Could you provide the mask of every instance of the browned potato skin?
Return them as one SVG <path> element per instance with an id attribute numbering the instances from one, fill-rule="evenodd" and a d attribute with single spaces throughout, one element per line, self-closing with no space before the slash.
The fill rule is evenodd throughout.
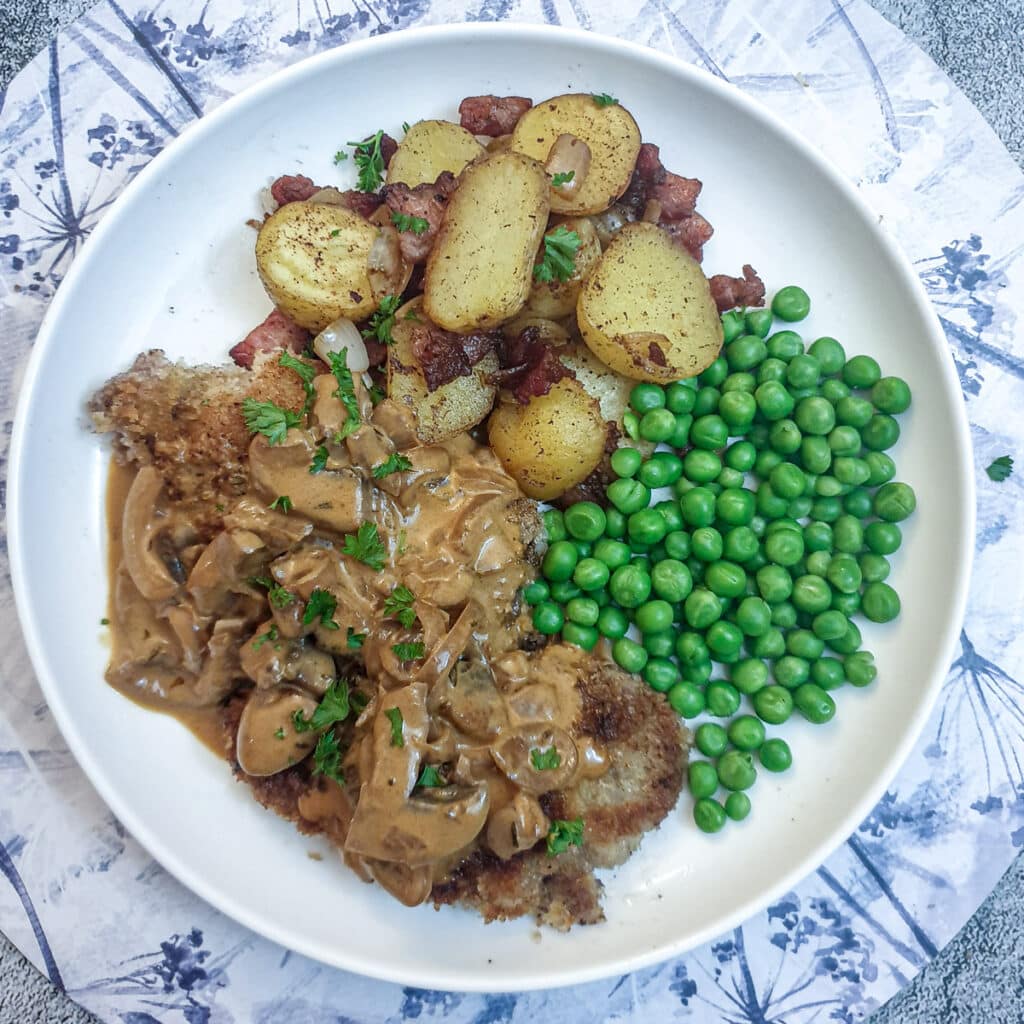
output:
<path id="1" fill-rule="evenodd" d="M 635 382 L 615 372 L 603 363 L 582 342 L 573 342 L 558 349 L 558 357 L 564 365 L 575 373 L 577 379 L 588 394 L 598 401 L 602 418 L 609 423 L 621 424 L 623 415 L 628 407 L 629 397 Z"/>
<path id="2" fill-rule="evenodd" d="M 354 212 L 329 203 L 292 202 L 278 209 L 261 226 L 256 244 L 256 260 L 259 276 L 269 296 L 281 312 L 309 331 L 318 332 L 343 315 L 355 321 L 365 319 L 377 308 L 380 296 L 375 295 L 367 273 L 367 258 L 379 229 Z"/>
<path id="3" fill-rule="evenodd" d="M 433 323 L 460 334 L 495 327 L 519 314 L 529 295 L 536 253 L 549 217 L 550 190 L 547 175 L 537 162 L 516 152 L 503 152 L 473 163 L 465 169 L 446 208 L 436 242 L 428 258 L 424 282 L 424 309 Z"/>
<path id="4" fill-rule="evenodd" d="M 392 333 L 394 343 L 388 348 L 388 394 L 390 398 L 412 410 L 415 418 L 417 436 L 422 443 L 433 444 L 453 437 L 479 424 L 490 413 L 497 389 L 486 382 L 499 368 L 497 356 L 492 352 L 478 363 L 469 376 L 457 378 L 432 392 L 428 391 L 424 375 L 411 351 L 411 332 L 414 322 L 408 318 L 410 312 L 425 321 L 422 297 L 415 297 L 397 311 Z"/>
<path id="5" fill-rule="evenodd" d="M 591 474 L 603 457 L 607 428 L 597 401 L 588 394 L 579 382 L 569 377 L 553 385 L 548 394 L 531 399 L 525 406 L 506 393 L 492 413 L 488 424 L 489 444 L 508 473 L 515 479 L 526 495 L 539 500 L 549 500 L 557 497 Z"/>
<path id="6" fill-rule="evenodd" d="M 493 137 L 486 145 L 487 153 L 493 155 L 502 152 L 506 152 L 512 148 L 512 140 L 513 136 L 510 134 Z"/>
<path id="7" fill-rule="evenodd" d="M 466 165 L 484 154 L 484 147 L 466 130 L 451 122 L 440 120 L 426 120 L 415 123 L 408 131 L 389 164 L 387 178 L 389 184 L 398 182 L 413 187 L 422 183 L 433 183 L 444 170 L 459 175 Z"/>
<path id="8" fill-rule="evenodd" d="M 599 107 L 590 94 L 564 94 L 537 104 L 521 117 L 513 132 L 512 148 L 544 163 L 552 146 L 561 134 L 571 134 L 587 144 L 591 152 L 591 164 L 586 177 L 575 192 L 567 195 L 552 188 L 551 207 L 553 212 L 574 215 L 595 214 L 607 209 L 628 187 L 636 162 L 641 142 L 640 130 L 629 111 L 617 104 Z"/>
<path id="9" fill-rule="evenodd" d="M 583 339 L 592 352 L 612 370 L 630 379 L 665 383 L 699 374 L 718 356 L 723 340 L 721 321 L 706 278 L 700 266 L 660 228 L 652 224 L 639 222 L 626 225 L 616 234 L 581 290 L 577 306 L 577 320 Z"/>
<path id="10" fill-rule="evenodd" d="M 565 218 L 552 225 L 547 234 L 562 226 L 578 235 L 580 239 L 580 246 L 576 253 L 574 272 L 568 280 L 544 282 L 534 280 L 523 314 L 528 316 L 554 320 L 570 315 L 575 309 L 584 280 L 597 264 L 601 256 L 601 247 L 597 231 L 590 219 L 582 218 Z M 543 249 L 538 249 L 537 263 L 543 258 Z"/>

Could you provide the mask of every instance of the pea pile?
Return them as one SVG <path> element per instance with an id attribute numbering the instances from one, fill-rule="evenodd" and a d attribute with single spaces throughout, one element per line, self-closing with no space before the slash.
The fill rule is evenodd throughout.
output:
<path id="1" fill-rule="evenodd" d="M 872 622 L 886 623 L 900 614 L 900 596 L 886 581 L 902 536 L 899 524 L 913 512 L 917 501 L 910 485 L 894 481 L 896 466 L 887 452 L 901 435 L 897 417 L 912 403 L 909 386 L 899 377 L 883 377 L 877 361 L 862 354 L 849 358 L 838 340 L 822 336 L 808 346 L 793 329 L 772 330 L 776 319 L 792 324 L 806 318 L 811 302 L 801 287 L 789 286 L 776 293 L 770 308 L 723 314 L 724 353 L 698 377 L 668 385 L 636 384 L 623 425 L 629 437 L 658 445 L 647 457 L 634 446 L 619 447 L 610 458 L 616 479 L 606 487 L 607 507 L 587 501 L 543 514 L 549 542 L 540 577 L 523 590 L 537 630 L 588 650 L 607 637 L 614 661 L 626 671 L 640 674 L 684 719 L 703 719 L 694 732 L 694 745 L 706 760 L 691 760 L 688 778 L 697 826 L 708 833 L 747 816 L 757 771 L 784 772 L 793 761 L 788 744 L 765 733 L 797 713 L 812 723 L 825 724 L 836 714 L 833 692 L 845 683 L 862 688 L 876 679 L 876 668 L 853 617 L 859 612 Z M 656 501 L 654 491 L 672 495 Z"/>

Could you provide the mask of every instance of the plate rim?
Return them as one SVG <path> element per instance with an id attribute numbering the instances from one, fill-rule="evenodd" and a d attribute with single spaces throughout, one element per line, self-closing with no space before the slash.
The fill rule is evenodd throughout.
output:
<path id="1" fill-rule="evenodd" d="M 747 920 L 803 880 L 830 857 L 877 804 L 911 752 L 931 714 L 953 658 L 966 609 L 974 561 L 977 511 L 973 451 L 965 402 L 948 343 L 925 290 L 905 252 L 852 181 L 816 147 L 778 115 L 733 84 L 679 58 L 627 40 L 586 30 L 532 23 L 464 22 L 408 28 L 341 44 L 274 71 L 189 124 L 127 184 L 95 229 L 51 300 L 39 328 L 21 380 L 13 422 L 8 475 L 7 529 L 12 588 L 21 632 L 37 680 L 56 723 L 78 765 L 108 807 L 149 854 L 182 885 L 217 910 L 256 934 L 323 964 L 387 982 L 446 991 L 483 992 L 533 991 L 576 985 L 662 963 L 710 941 Z M 28 577 L 21 540 L 24 511 L 21 496 L 27 416 L 38 390 L 40 365 L 55 336 L 54 328 L 92 249 L 98 249 L 129 204 L 121 200 L 143 190 L 161 171 L 169 153 L 199 144 L 236 111 L 259 103 L 283 85 L 334 64 L 342 65 L 378 51 L 424 46 L 461 37 L 469 44 L 485 37 L 528 45 L 533 39 L 553 37 L 595 55 L 611 52 L 689 81 L 692 86 L 715 93 L 770 129 L 810 164 L 852 205 L 872 236 L 898 269 L 900 283 L 913 296 L 914 310 L 940 358 L 943 385 L 957 413 L 953 427 L 957 450 L 957 471 L 963 482 L 957 510 L 963 525 L 951 614 L 937 643 L 945 673 L 934 673 L 899 743 L 892 748 L 874 785 L 865 789 L 827 839 L 802 856 L 758 896 L 684 938 L 596 965 L 509 981 L 454 972 L 396 970 L 337 946 L 335 957 L 218 892 L 154 837 L 120 798 L 116 784 L 92 758 L 89 745 L 62 701 L 60 685 L 39 667 L 46 665 L 43 635 L 30 610 L 23 581 Z"/>

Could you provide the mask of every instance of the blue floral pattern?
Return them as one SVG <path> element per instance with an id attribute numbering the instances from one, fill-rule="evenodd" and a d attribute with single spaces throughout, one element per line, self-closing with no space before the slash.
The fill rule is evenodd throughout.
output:
<path id="1" fill-rule="evenodd" d="M 976 579 L 1000 579 L 1013 590 L 994 594 L 976 584 L 957 659 L 921 741 L 891 788 L 841 849 L 799 887 L 733 932 L 681 958 L 631 975 L 556 992 L 491 995 L 446 993 L 375 983 L 312 963 L 251 935 L 185 891 L 142 851 L 98 799 L 66 750 L 37 687 L 14 625 L 5 536 L 0 532 L 0 605 L 6 622 L 0 681 L 0 926 L 53 981 L 105 1021 L 127 1024 L 333 1024 L 449 1020 L 456 1024 L 510 1024 L 537 1019 L 616 1021 L 681 1020 L 751 1024 L 861 1021 L 919 970 L 972 913 L 1024 842 L 1024 641 L 1015 623 L 1022 584 L 1004 568 L 1024 564 L 1024 475 L 1019 473 L 998 488 L 980 487 Z M 786 0 L 649 0 L 630 18 L 611 0 L 268 0 L 256 7 L 233 0 L 175 0 L 152 8 L 105 0 L 60 37 L 0 97 L 0 300 L 6 335 L 0 358 L 0 501 L 18 372 L 47 304 L 86 237 L 129 180 L 190 122 L 271 70 L 347 41 L 419 24 L 502 19 L 577 26 L 633 39 L 695 63 L 782 111 L 859 185 L 913 259 L 945 329 L 968 405 L 978 466 L 1020 443 L 1024 345 L 1015 327 L 1024 308 L 1024 178 L 979 116 L 932 63 L 859 0 L 805 0 L 797 14 Z"/>

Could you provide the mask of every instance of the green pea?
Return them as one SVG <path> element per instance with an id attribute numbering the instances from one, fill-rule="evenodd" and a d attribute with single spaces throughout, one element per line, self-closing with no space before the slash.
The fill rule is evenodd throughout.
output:
<path id="1" fill-rule="evenodd" d="M 723 753 L 718 761 L 717 768 L 720 783 L 725 788 L 732 791 L 739 791 L 749 789 L 756 780 L 756 771 L 751 753 L 745 750 L 731 749 Z"/>
<path id="2" fill-rule="evenodd" d="M 882 451 L 890 448 L 897 443 L 900 435 L 900 428 L 898 422 L 891 416 L 884 414 L 875 414 L 861 431 L 862 440 L 865 447 L 875 451 Z"/>
<path id="3" fill-rule="evenodd" d="M 751 334 L 756 335 L 761 338 L 765 338 L 771 330 L 773 315 L 770 309 L 753 309 L 746 312 L 744 320 L 746 330 Z"/>
<path id="4" fill-rule="evenodd" d="M 630 478 L 636 475 L 640 468 L 643 461 L 642 455 L 637 449 L 628 446 L 617 448 L 610 458 L 610 464 L 613 472 L 620 478 Z"/>
<path id="5" fill-rule="evenodd" d="M 702 831 L 710 834 L 719 832 L 724 826 L 726 821 L 726 813 L 722 805 L 710 797 L 705 797 L 696 801 L 693 811 L 694 820 L 698 828 Z"/>
<path id="6" fill-rule="evenodd" d="M 839 424 L 829 434 L 827 439 L 834 456 L 857 457 L 861 449 L 861 439 L 858 431 L 855 427 Z"/>
<path id="7" fill-rule="evenodd" d="M 604 534 L 606 523 L 606 516 L 604 510 L 596 502 L 582 501 L 574 504 L 565 510 L 564 515 L 565 526 L 569 536 L 580 540 L 594 542 Z"/>
<path id="8" fill-rule="evenodd" d="M 776 317 L 787 322 L 796 322 L 806 318 L 810 310 L 810 299 L 806 292 L 797 285 L 789 285 L 779 290 L 772 299 L 771 310 Z"/>
<path id="9" fill-rule="evenodd" d="M 730 367 L 734 370 L 747 371 L 755 367 L 767 357 L 767 347 L 761 337 L 755 334 L 748 334 L 739 337 L 728 344 L 725 348 L 726 358 Z"/>
<path id="10" fill-rule="evenodd" d="M 688 767 L 688 783 L 691 794 L 697 799 L 713 796 L 718 788 L 719 782 L 715 767 L 708 761 L 692 761 Z"/>
<path id="11" fill-rule="evenodd" d="M 827 435 L 836 425 L 836 417 L 834 408 L 827 400 L 819 396 L 812 396 L 801 399 L 797 404 L 794 416 L 797 425 L 804 434 L 819 436 Z"/>
<path id="12" fill-rule="evenodd" d="M 703 713 L 705 707 L 704 692 L 697 686 L 686 681 L 676 683 L 668 692 L 667 697 L 669 704 L 677 714 L 686 719 L 692 719 Z"/>
<path id="13" fill-rule="evenodd" d="M 790 632 L 786 639 L 788 654 L 810 662 L 822 657 L 824 650 L 824 641 L 809 629 L 797 629 Z"/>
<path id="14" fill-rule="evenodd" d="M 839 610 L 829 609 L 816 614 L 812 623 L 812 628 L 814 635 L 824 641 L 830 641 L 845 634 L 847 626 L 847 618 Z M 821 657 L 819 652 L 815 657 Z"/>
<path id="15" fill-rule="evenodd" d="M 754 637 L 762 635 L 770 628 L 771 610 L 766 601 L 759 597 L 750 595 L 743 598 L 736 610 L 735 617 L 737 625 L 746 636 Z"/>
<path id="16" fill-rule="evenodd" d="M 858 430 L 863 429 L 871 419 L 875 412 L 871 403 L 865 399 L 852 395 L 840 399 L 836 404 L 836 419 L 839 424 Z"/>
<path id="17" fill-rule="evenodd" d="M 793 389 L 816 388 L 821 375 L 821 365 L 813 355 L 806 354 L 796 356 L 789 362 L 787 370 L 787 382 Z"/>
<path id="18" fill-rule="evenodd" d="M 723 394 L 719 404 L 718 413 L 733 434 L 743 433 L 751 425 L 758 409 L 756 401 L 752 394 L 737 390 Z"/>
<path id="19" fill-rule="evenodd" d="M 664 408 L 666 404 L 666 393 L 661 386 L 651 383 L 638 383 L 630 391 L 629 404 L 636 412 L 642 416 L 649 411 Z"/>
<path id="20" fill-rule="evenodd" d="M 862 520 L 870 517 L 872 505 L 872 495 L 865 487 L 857 487 L 844 496 L 842 502 L 843 511 Z"/>
<path id="21" fill-rule="evenodd" d="M 755 475 L 761 479 L 767 481 L 772 471 L 779 465 L 786 461 L 784 456 L 773 450 L 766 448 L 758 452 L 753 469 Z"/>
<path id="22" fill-rule="evenodd" d="M 787 600 L 792 592 L 792 579 L 787 571 L 779 565 L 768 565 L 757 571 L 755 579 L 761 597 L 769 604 L 777 604 Z"/>
<path id="23" fill-rule="evenodd" d="M 805 551 L 802 533 L 791 530 L 779 530 L 766 537 L 764 545 L 765 554 L 769 561 L 781 566 L 794 566 L 803 556 Z"/>
<path id="24" fill-rule="evenodd" d="M 671 661 L 666 658 L 656 657 L 650 657 L 642 672 L 643 678 L 652 689 L 660 693 L 667 693 L 674 685 L 680 681 L 680 673 L 678 667 Z"/>
<path id="25" fill-rule="evenodd" d="M 689 631 L 679 633 L 676 642 L 676 654 L 681 664 L 697 664 L 710 662 L 710 651 L 700 633 Z"/>
<path id="26" fill-rule="evenodd" d="M 692 527 L 710 526 L 714 522 L 716 495 L 707 487 L 696 487 L 682 496 L 680 500 L 680 507 L 685 523 Z"/>
<path id="27" fill-rule="evenodd" d="M 644 633 L 656 633 L 670 628 L 673 620 L 673 608 L 668 602 L 660 599 L 655 599 L 646 602 L 636 609 L 635 622 L 639 630 Z"/>
<path id="28" fill-rule="evenodd" d="M 829 375 L 840 373 L 846 361 L 846 356 L 842 345 L 834 337 L 824 336 L 819 338 L 810 346 L 809 351 L 820 363 L 822 374 Z"/>
<path id="29" fill-rule="evenodd" d="M 784 601 L 772 606 L 772 625 L 784 630 L 792 628 L 796 625 L 798 616 L 797 608 L 790 602 Z"/>
<path id="30" fill-rule="evenodd" d="M 533 581 L 525 586 L 523 590 L 523 597 L 526 603 L 531 606 L 535 606 L 549 599 L 550 595 L 550 589 L 548 585 L 544 580 L 539 579 Z"/>
<path id="31" fill-rule="evenodd" d="M 781 382 L 769 380 L 760 384 L 755 391 L 754 398 L 758 409 L 765 418 L 772 421 L 783 420 L 791 414 L 795 406 L 795 402 Z"/>
<path id="32" fill-rule="evenodd" d="M 674 532 L 682 529 L 685 524 L 677 501 L 669 500 L 665 500 L 657 503 L 653 506 L 654 510 L 661 516 L 665 523 L 668 532 Z M 663 539 L 660 543 L 664 543 Z"/>
<path id="33" fill-rule="evenodd" d="M 650 632 L 642 635 L 642 644 L 652 658 L 670 658 L 674 651 L 676 635 L 670 628 L 659 632 Z"/>
<path id="34" fill-rule="evenodd" d="M 562 630 L 562 640 L 587 651 L 591 651 L 596 645 L 599 639 L 599 632 L 592 626 L 581 625 L 568 620 Z"/>
<path id="35" fill-rule="evenodd" d="M 724 802 L 724 808 L 726 816 L 730 819 L 738 822 L 743 820 L 749 815 L 751 807 L 751 801 L 745 792 L 731 792 Z"/>
<path id="36" fill-rule="evenodd" d="M 815 494 L 819 497 L 835 497 L 844 494 L 849 488 L 838 481 L 834 476 L 823 474 L 815 478 Z"/>
<path id="37" fill-rule="evenodd" d="M 725 420 L 716 413 L 703 415 L 695 419 L 690 431 L 690 442 L 698 448 L 713 450 L 722 448 L 727 444 L 729 431 Z"/>
<path id="38" fill-rule="evenodd" d="M 803 531 L 805 550 L 813 552 L 831 551 L 833 544 L 833 530 L 829 523 L 811 522 L 804 526 Z"/>
<path id="39" fill-rule="evenodd" d="M 727 531 L 723 536 L 723 555 L 727 560 L 749 566 L 749 561 L 758 554 L 758 539 L 749 526 L 737 526 Z"/>
<path id="40" fill-rule="evenodd" d="M 675 415 L 665 408 L 659 407 L 650 409 L 642 415 L 639 425 L 639 436 L 645 440 L 655 442 L 667 441 L 673 434 L 676 424 Z"/>
<path id="41" fill-rule="evenodd" d="M 696 395 L 692 416 L 695 418 L 714 413 L 717 409 L 721 394 L 717 387 L 706 386 L 700 388 Z"/>
<path id="42" fill-rule="evenodd" d="M 785 655 L 785 639 L 782 630 L 773 626 L 755 640 L 750 652 L 753 656 L 760 659 L 774 660 Z"/>
<path id="43" fill-rule="evenodd" d="M 811 665 L 811 680 L 823 689 L 828 690 L 836 689 L 845 682 L 846 676 L 843 663 L 837 659 L 828 657 L 819 659 Z M 844 621 L 844 633 L 845 631 L 845 619 Z"/>
<path id="44" fill-rule="evenodd" d="M 616 508 L 612 507 L 605 510 L 606 512 L 606 525 L 605 532 L 607 538 L 614 539 L 622 539 L 626 534 L 626 520 L 624 515 Z"/>
<path id="45" fill-rule="evenodd" d="M 834 556 L 830 564 L 826 578 L 833 588 L 843 593 L 851 593 L 860 589 L 862 581 L 862 574 L 856 559 L 852 555 L 845 553 L 840 553 Z"/>
<path id="46" fill-rule="evenodd" d="M 843 505 L 839 497 L 820 497 L 813 502 L 810 514 L 813 520 L 828 523 L 834 523 L 843 512 Z"/>
<path id="47" fill-rule="evenodd" d="M 634 562 L 615 569 L 611 576 L 608 586 L 609 592 L 612 598 L 621 608 L 637 608 L 648 599 L 651 588 L 651 580 L 649 574 L 641 567 Z"/>
<path id="48" fill-rule="evenodd" d="M 787 364 L 782 360 L 770 356 L 762 362 L 757 371 L 756 381 L 758 385 L 770 382 L 783 383 L 786 381 Z"/>
<path id="49" fill-rule="evenodd" d="M 679 450 L 685 449 L 689 444 L 689 434 L 693 421 L 693 416 L 690 414 L 681 414 L 675 416 L 675 426 L 672 433 L 666 442 L 672 449 Z"/>
<path id="50" fill-rule="evenodd" d="M 864 529 L 859 520 L 852 516 L 845 514 L 839 517 L 833 525 L 834 541 L 835 549 L 840 552 L 854 554 L 860 552 L 865 542 Z"/>
<path id="51" fill-rule="evenodd" d="M 563 513 L 556 509 L 549 509 L 544 512 L 542 516 L 547 540 L 550 544 L 567 539 L 568 535 L 565 527 Z"/>
<path id="52" fill-rule="evenodd" d="M 627 672 L 640 673 L 646 664 L 649 656 L 646 650 L 639 644 L 627 637 L 622 637 L 615 640 L 612 645 L 612 656 L 614 661 Z"/>
<path id="53" fill-rule="evenodd" d="M 592 557 L 588 557 L 579 561 L 575 568 L 573 575 L 573 582 L 583 591 L 587 592 L 601 589 L 608 584 L 610 577 L 610 569 L 604 562 Z"/>
<path id="54" fill-rule="evenodd" d="M 916 507 L 916 494 L 910 485 L 899 482 L 889 482 L 881 486 L 875 494 L 873 505 L 874 514 L 880 519 L 890 523 L 899 522 L 909 517 L 914 511 Z"/>
<path id="55" fill-rule="evenodd" d="M 674 382 L 665 387 L 666 407 L 674 414 L 678 416 L 692 412 L 696 397 L 696 389 L 681 382 Z"/>
<path id="56" fill-rule="evenodd" d="M 870 471 L 865 460 L 859 458 L 840 456 L 833 460 L 832 472 L 836 480 L 846 487 L 856 487 L 865 483 L 870 475 Z"/>
<path id="57" fill-rule="evenodd" d="M 904 412 L 911 405 L 911 391 L 906 381 L 899 377 L 891 376 L 879 378 L 870 389 L 871 401 L 880 412 L 891 414 L 898 414 Z"/>
<path id="58" fill-rule="evenodd" d="M 700 527 L 691 533 L 692 556 L 703 562 L 713 562 L 721 558 L 723 551 L 723 539 L 718 530 L 712 527 Z"/>
<path id="59" fill-rule="evenodd" d="M 729 370 L 727 361 L 724 356 L 719 356 L 699 375 L 698 382 L 701 388 L 708 387 L 718 388 L 725 379 L 728 374 Z"/>
<path id="60" fill-rule="evenodd" d="M 764 535 L 767 523 L 764 517 L 758 514 L 757 513 L 750 522 L 749 526 L 752 532 L 759 538 Z"/>
<path id="61" fill-rule="evenodd" d="M 695 587 L 684 603 L 684 613 L 687 624 L 694 629 L 706 629 L 720 618 L 722 613 L 721 605 L 715 595 L 703 587 Z"/>
<path id="62" fill-rule="evenodd" d="M 706 642 L 709 649 L 716 658 L 721 661 L 738 653 L 742 645 L 743 635 L 740 629 L 732 623 L 720 619 L 708 627 L 706 635 Z"/>
<path id="63" fill-rule="evenodd" d="M 837 638 L 829 642 L 829 647 L 834 651 L 840 654 L 848 655 L 853 653 L 859 649 L 862 643 L 862 638 L 859 629 L 855 623 L 851 621 L 849 621 L 846 634 L 841 638 Z"/>
<path id="64" fill-rule="evenodd" d="M 716 500 L 716 516 L 724 523 L 731 526 L 747 525 L 755 515 L 756 501 L 754 493 L 741 487 L 724 489 Z"/>
<path id="65" fill-rule="evenodd" d="M 796 423 L 793 419 L 784 418 L 775 421 L 770 427 L 768 440 L 772 451 L 779 456 L 784 456 L 793 454 L 800 449 L 802 435 Z"/>
<path id="66" fill-rule="evenodd" d="M 730 374 L 723 383 L 721 389 L 723 400 L 726 394 L 737 392 L 743 392 L 749 394 L 753 394 L 757 384 L 757 380 L 753 374 L 745 371 L 735 371 Z M 721 399 L 720 401 L 720 411 L 721 409 Z"/>
<path id="67" fill-rule="evenodd" d="M 765 742 L 765 729 L 761 720 L 751 715 L 741 715 L 732 721 L 727 728 L 728 737 L 735 747 L 742 751 L 755 751 Z"/>
<path id="68" fill-rule="evenodd" d="M 543 601 L 535 607 L 532 614 L 533 627 L 540 633 L 547 635 L 555 635 L 562 630 L 564 623 L 564 615 L 560 606 L 550 601 Z"/>
<path id="69" fill-rule="evenodd" d="M 848 360 L 844 365 L 842 371 L 842 378 L 849 387 L 856 389 L 870 389 L 881 377 L 880 367 L 876 360 L 869 356 L 863 355 L 857 355 Z"/>
<path id="70" fill-rule="evenodd" d="M 630 479 L 618 479 L 609 484 L 606 490 L 607 497 L 613 506 L 624 515 L 629 515 L 649 506 L 651 495 L 650 489 L 638 481 Z"/>
<path id="71" fill-rule="evenodd" d="M 756 491 L 756 511 L 767 520 L 775 519 L 785 515 L 788 507 L 787 501 L 776 494 L 770 484 L 765 482 Z"/>
<path id="72" fill-rule="evenodd" d="M 773 666 L 773 674 L 777 684 L 789 690 L 793 690 L 808 680 L 810 668 L 809 662 L 804 659 L 787 654 L 778 659 Z"/>
<path id="73" fill-rule="evenodd" d="M 690 534 L 682 530 L 673 530 L 666 535 L 663 542 L 668 557 L 682 561 L 690 557 L 691 551 Z"/>
<path id="74" fill-rule="evenodd" d="M 623 429 L 625 434 L 632 440 L 639 440 L 639 417 L 633 412 L 627 409 L 623 415 Z"/>
<path id="75" fill-rule="evenodd" d="M 631 542 L 650 545 L 660 542 L 669 533 L 665 520 L 657 510 L 652 508 L 646 508 L 629 515 L 627 522 L 627 533 Z"/>
<path id="76" fill-rule="evenodd" d="M 742 473 L 748 473 L 753 467 L 757 452 L 755 446 L 749 441 L 744 440 L 735 442 L 727 448 L 724 454 L 724 462 L 727 467 Z"/>
<path id="77" fill-rule="evenodd" d="M 741 699 L 739 691 L 731 684 L 721 680 L 717 680 L 708 684 L 705 691 L 706 705 L 708 712 L 715 717 L 728 718 L 735 714 L 740 705 Z"/>
<path id="78" fill-rule="evenodd" d="M 731 310 L 722 314 L 721 318 L 724 340 L 726 344 L 745 332 L 745 314 L 739 310 Z"/>
<path id="79" fill-rule="evenodd" d="M 695 744 L 700 752 L 708 757 L 718 757 L 725 751 L 728 745 L 728 738 L 725 728 L 715 723 L 703 723 L 696 730 L 694 736 Z"/>
<path id="80" fill-rule="evenodd" d="M 749 696 L 755 693 L 768 684 L 768 668 L 765 662 L 758 658 L 745 658 L 739 660 L 731 666 L 730 677 L 733 685 L 738 692 Z"/>
<path id="81" fill-rule="evenodd" d="M 577 597 L 583 596 L 583 590 L 571 580 L 554 582 L 551 585 L 551 600 L 559 604 L 564 606 L 571 600 Z"/>
<path id="82" fill-rule="evenodd" d="M 852 685 L 859 687 L 867 686 L 877 678 L 877 672 L 873 653 L 866 651 L 859 651 L 847 656 L 844 663 L 844 669 L 846 677 Z"/>
<path id="83" fill-rule="evenodd" d="M 712 672 L 712 665 L 710 661 L 706 662 L 683 666 L 681 668 L 684 681 L 699 686 L 704 686 L 708 681 Z"/>
<path id="84" fill-rule="evenodd" d="M 666 558 L 654 564 L 651 573 L 652 589 L 659 598 L 672 603 L 677 603 L 683 601 L 693 589 L 692 574 L 684 562 L 670 558 Z"/>
<path id="85" fill-rule="evenodd" d="M 704 582 L 711 591 L 720 597 L 734 598 L 743 595 L 746 590 L 746 574 L 742 567 L 734 563 L 724 560 L 719 560 L 710 564 L 705 572 Z"/>
<path id="86" fill-rule="evenodd" d="M 631 551 L 627 543 L 609 538 L 602 538 L 594 545 L 593 557 L 601 561 L 611 570 L 630 563 Z"/>
<path id="87" fill-rule="evenodd" d="M 836 407 L 843 398 L 848 397 L 851 393 L 850 388 L 840 379 L 830 377 L 822 382 L 820 388 L 820 392 L 823 397 Z"/>
<path id="88" fill-rule="evenodd" d="M 554 582 L 569 580 L 573 575 L 579 556 L 577 550 L 573 544 L 566 540 L 555 541 L 550 545 L 543 559 L 541 568 L 544 575 L 549 581 Z"/>
<path id="89" fill-rule="evenodd" d="M 596 624 L 600 634 L 610 639 L 618 639 L 626 635 L 629 627 L 629 620 L 622 610 L 611 605 L 601 608 Z"/>
<path id="90" fill-rule="evenodd" d="M 872 582 L 867 585 L 862 593 L 861 606 L 863 613 L 871 622 L 884 623 L 894 620 L 899 614 L 901 609 L 901 603 L 897 592 L 885 582 Z"/>
<path id="91" fill-rule="evenodd" d="M 688 451 L 682 460 L 682 470 L 686 478 L 698 484 L 708 483 L 716 479 L 721 471 L 722 465 L 721 458 L 714 452 L 695 448 Z"/>
<path id="92" fill-rule="evenodd" d="M 571 599 L 565 606 L 565 616 L 568 621 L 584 626 L 595 626 L 598 620 L 600 609 L 595 600 L 585 597 Z"/>
<path id="93" fill-rule="evenodd" d="M 808 682 L 798 687 L 794 692 L 793 697 L 795 706 L 807 720 L 813 724 L 823 724 L 829 722 L 835 715 L 836 705 L 829 693 L 816 684 Z"/>
<path id="94" fill-rule="evenodd" d="M 829 551 L 820 550 L 808 553 L 804 561 L 805 563 L 806 575 L 816 576 L 823 578 L 827 577 L 827 571 L 832 557 Z"/>
<path id="95" fill-rule="evenodd" d="M 784 462 L 774 468 L 771 472 L 769 481 L 775 493 L 782 498 L 789 500 L 802 496 L 806 486 L 806 480 L 804 474 L 799 467 L 791 463 Z"/>
<path id="96" fill-rule="evenodd" d="M 768 337 L 766 342 L 769 357 L 778 359 L 787 362 L 804 352 L 804 346 L 802 338 L 796 332 L 789 330 L 784 330 L 775 333 Z"/>
<path id="97" fill-rule="evenodd" d="M 844 593 L 837 591 L 833 591 L 831 608 L 840 612 L 848 619 L 859 612 L 860 608 L 860 594 L 857 590 L 849 593 Z"/>
<path id="98" fill-rule="evenodd" d="M 882 555 L 869 552 L 865 552 L 858 557 L 858 564 L 861 570 L 863 581 L 867 583 L 883 582 L 888 578 L 891 568 L 889 561 Z"/>
<path id="99" fill-rule="evenodd" d="M 789 691 L 782 686 L 773 684 L 758 690 L 751 698 L 756 715 L 767 723 L 775 725 L 780 724 L 788 719 L 792 713 L 794 705 L 793 698 Z"/>
<path id="100" fill-rule="evenodd" d="M 891 457 L 880 451 L 870 451 L 865 454 L 864 459 L 868 466 L 870 473 L 865 486 L 872 487 L 877 487 L 890 481 L 895 475 L 895 464 Z"/>
<path id="101" fill-rule="evenodd" d="M 778 773 L 788 770 L 792 763 L 792 755 L 789 745 L 783 740 L 779 738 L 772 738 L 766 740 L 759 749 L 759 758 L 762 765 L 767 771 Z"/>

